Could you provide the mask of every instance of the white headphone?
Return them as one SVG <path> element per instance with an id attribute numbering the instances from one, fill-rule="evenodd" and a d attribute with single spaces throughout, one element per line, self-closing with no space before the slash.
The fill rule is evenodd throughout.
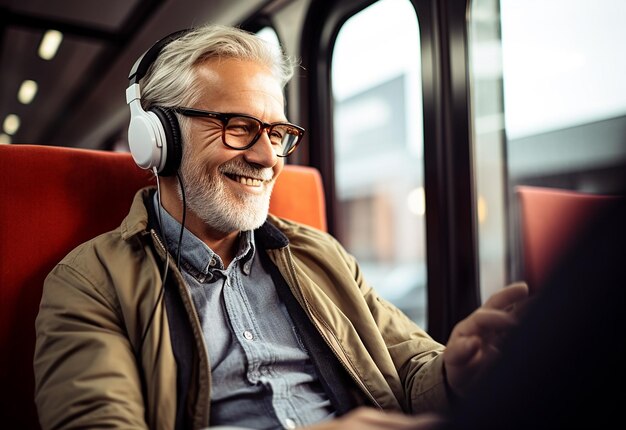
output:
<path id="1" fill-rule="evenodd" d="M 185 34 L 190 30 L 179 30 L 159 40 L 136 61 L 129 74 L 130 84 L 126 91 L 126 100 L 130 108 L 131 117 L 128 132 L 128 140 L 131 153 L 136 164 L 143 169 L 156 170 L 160 176 L 170 176 L 175 174 L 179 166 L 182 152 L 181 135 L 176 115 L 169 109 L 156 106 L 150 107 L 146 112 L 141 105 L 141 91 L 139 83 L 164 47 L 172 41 Z"/>

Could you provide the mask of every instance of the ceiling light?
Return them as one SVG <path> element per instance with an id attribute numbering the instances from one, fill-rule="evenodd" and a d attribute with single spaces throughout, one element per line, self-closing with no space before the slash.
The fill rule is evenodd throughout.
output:
<path id="1" fill-rule="evenodd" d="M 63 38 L 63 34 L 56 30 L 48 30 L 43 37 L 38 51 L 41 58 L 48 60 L 52 59 L 55 55 Z"/>
<path id="2" fill-rule="evenodd" d="M 8 134 L 8 135 L 12 135 L 16 133 L 18 130 L 20 126 L 20 119 L 17 115 L 13 114 L 9 114 L 5 119 L 3 125 L 4 132 Z"/>
<path id="3" fill-rule="evenodd" d="M 21 85 L 18 94 L 18 100 L 24 104 L 28 104 L 32 101 L 36 94 L 38 89 L 38 86 L 36 82 L 32 80 L 25 80 Z"/>
<path id="4" fill-rule="evenodd" d="M 11 137 L 8 135 L 4 133 L 0 133 L 0 144 L 10 144 L 11 142 Z"/>

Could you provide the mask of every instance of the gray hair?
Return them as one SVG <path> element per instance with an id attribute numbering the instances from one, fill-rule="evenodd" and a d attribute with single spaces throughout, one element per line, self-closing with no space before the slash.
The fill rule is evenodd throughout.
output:
<path id="1" fill-rule="evenodd" d="M 283 54 L 281 50 L 256 35 L 234 27 L 208 24 L 190 30 L 164 47 L 142 81 L 142 104 L 145 110 L 152 106 L 170 107 L 179 106 L 191 106 L 200 99 L 200 94 L 196 70 L 197 65 L 210 58 L 233 58 L 255 61 L 268 67 L 284 88 L 293 75 L 296 62 L 291 58 Z"/>

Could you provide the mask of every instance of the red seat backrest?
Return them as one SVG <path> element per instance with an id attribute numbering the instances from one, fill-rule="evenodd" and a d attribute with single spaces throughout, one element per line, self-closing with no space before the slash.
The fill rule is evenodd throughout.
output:
<path id="1" fill-rule="evenodd" d="M 317 169 L 309 166 L 286 165 L 275 185 L 270 202 L 269 213 L 288 219 L 303 223 L 321 230 L 327 231 L 324 190 L 321 174 Z"/>
<path id="2" fill-rule="evenodd" d="M 33 363 L 34 341 L 34 321 L 38 312 L 43 281 L 55 264 L 77 245 L 117 226 L 126 214 L 136 191 L 143 186 L 155 183 L 151 173 L 137 167 L 129 153 L 117 153 L 105 151 L 35 145 L 0 145 L 0 170 L 4 176 L 0 183 L 0 422 L 3 427 L 14 429 L 39 429 L 33 397 L 34 389 Z M 326 230 L 324 201 L 321 177 L 317 169 L 300 166 L 285 166 L 273 193 L 270 208 L 272 213 Z"/>
<path id="3" fill-rule="evenodd" d="M 539 288 L 547 278 L 571 246 L 575 246 L 575 240 L 584 232 L 592 218 L 621 198 L 620 196 L 591 194 L 573 191 L 531 186 L 518 186 L 516 190 L 520 205 L 523 259 L 523 276 L 531 290 Z"/>

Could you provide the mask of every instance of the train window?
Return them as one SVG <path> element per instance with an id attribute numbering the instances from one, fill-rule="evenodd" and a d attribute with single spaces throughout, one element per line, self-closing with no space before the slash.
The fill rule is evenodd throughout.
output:
<path id="1" fill-rule="evenodd" d="M 417 15 L 409 0 L 381 0 L 352 16 L 339 30 L 332 56 L 332 80 L 334 136 L 334 151 L 337 205 L 336 210 L 336 236 L 359 261 L 366 279 L 384 298 L 397 305 L 412 319 L 425 327 L 426 320 L 425 207 L 423 181 L 423 147 L 420 42 Z"/>
<path id="2" fill-rule="evenodd" d="M 626 58 L 620 54 L 626 34 L 622 21 L 626 13 L 626 3 L 621 0 L 601 0 L 591 3 L 585 0 L 526 0 L 473 0 L 469 24 L 472 85 L 473 132 L 479 227 L 479 247 L 481 266 L 481 289 L 483 299 L 505 281 L 522 277 L 517 204 L 514 192 L 516 185 L 526 184 L 602 193 L 614 193 L 625 175 L 621 167 L 626 159 L 626 143 L 623 132 L 626 126 Z"/>

